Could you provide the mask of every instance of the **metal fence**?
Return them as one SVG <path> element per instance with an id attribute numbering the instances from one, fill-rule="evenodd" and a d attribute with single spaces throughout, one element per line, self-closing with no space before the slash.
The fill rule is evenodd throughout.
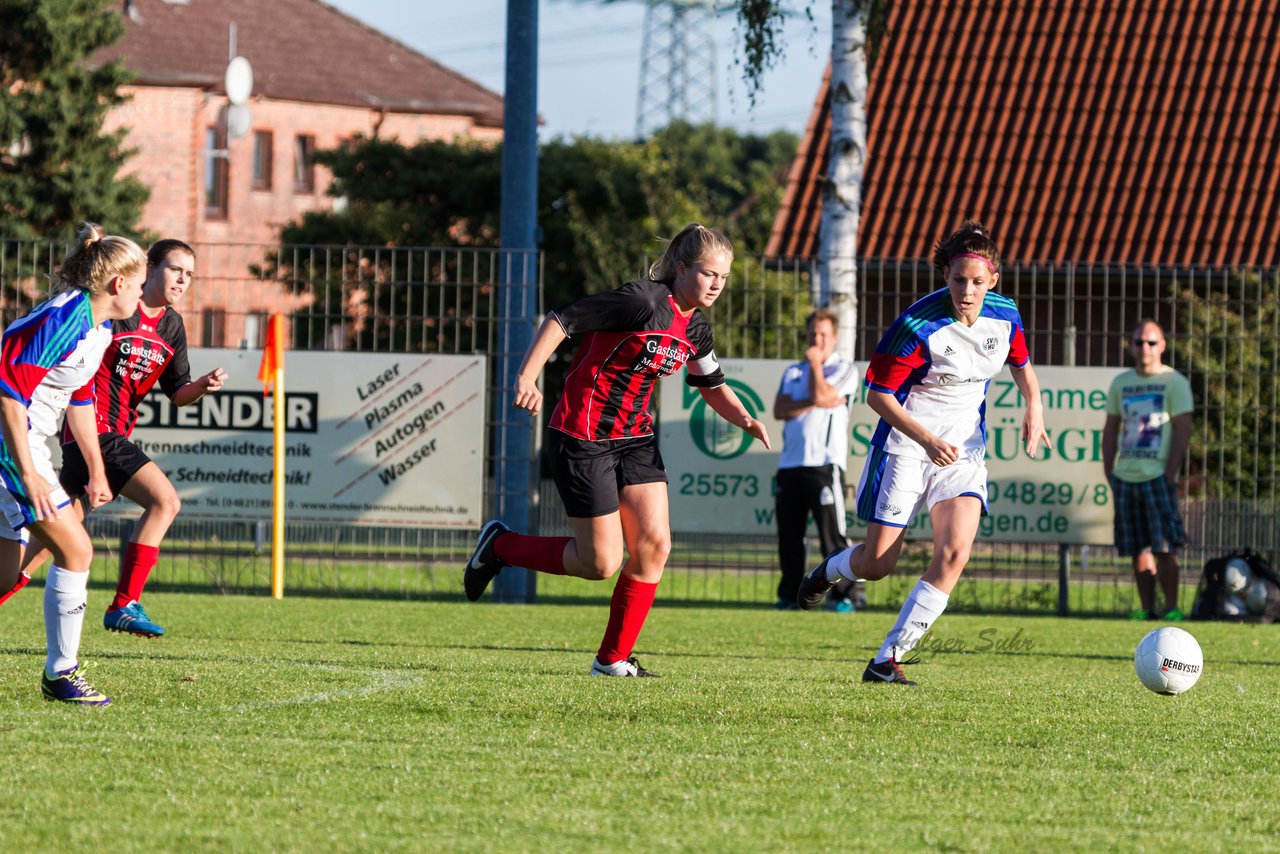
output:
<path id="1" fill-rule="evenodd" d="M 1191 378 L 1197 409 L 1186 483 L 1186 517 L 1192 541 L 1184 560 L 1184 583 L 1193 586 L 1203 559 L 1245 545 L 1277 558 L 1276 477 L 1280 271 L 1007 263 L 999 289 L 1019 302 L 1035 364 L 1125 368 L 1128 333 L 1139 320 L 1151 316 L 1165 327 L 1170 344 L 1167 360 Z M 388 247 L 197 245 L 197 281 L 183 309 L 192 345 L 259 347 L 268 314 L 288 311 L 294 350 L 479 353 L 503 357 L 499 300 L 503 269 L 496 249 Z M 290 594 L 455 597 L 474 531 L 289 524 L 286 587 Z M 1137 607 L 1127 562 L 1111 548 L 979 542 L 952 605 L 963 610 L 1095 613 L 1117 613 Z M 769 264 L 747 256 L 736 261 L 731 285 L 709 313 L 722 357 L 798 359 L 803 348 L 803 319 L 812 306 L 810 268 L 804 264 Z M 262 592 L 268 590 L 269 532 L 262 523 L 199 523 L 178 519 L 152 581 L 159 588 Z M 739 605 L 772 602 L 776 583 L 776 544 L 772 538 L 706 535 L 676 536 L 663 598 Z M 866 359 L 881 335 L 906 305 L 939 286 L 927 262 L 860 262 L 855 357 Z M 0 241 L 0 316 L 6 324 L 43 297 L 49 272 L 67 247 L 51 241 Z M 929 560 L 928 543 L 909 545 L 894 579 L 868 586 L 872 607 L 894 608 Z M 111 578 L 126 529 L 118 521 L 89 518 L 104 570 L 97 577 Z M 563 601 L 606 597 L 604 586 L 541 576 L 539 599 Z M 567 530 L 555 490 L 543 482 L 530 528 L 553 534 Z M 490 424 L 505 422 L 506 398 L 490 379 Z M 564 359 L 550 363 L 543 385 L 550 396 L 557 390 Z"/>

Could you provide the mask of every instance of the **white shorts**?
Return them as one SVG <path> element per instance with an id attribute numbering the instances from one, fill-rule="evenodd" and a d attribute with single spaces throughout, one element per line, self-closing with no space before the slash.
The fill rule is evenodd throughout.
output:
<path id="1" fill-rule="evenodd" d="M 889 454 L 878 448 L 872 447 L 858 486 L 856 508 L 858 517 L 864 521 L 902 528 L 909 526 L 924 499 L 928 511 L 941 501 L 967 495 L 977 497 L 982 505 L 982 516 L 988 513 L 986 464 L 963 459 L 942 468 L 930 461 Z"/>
<path id="2" fill-rule="evenodd" d="M 0 512 L 5 520 L 0 525 L 0 538 L 26 542 L 28 537 L 24 527 L 36 520 L 33 506 L 28 499 L 26 489 L 17 473 L 17 466 L 11 459 L 6 448 L 0 447 Z M 72 501 L 60 484 L 47 443 L 38 434 L 31 434 L 30 450 L 37 473 L 53 487 L 51 497 L 57 507 L 68 506 Z"/>

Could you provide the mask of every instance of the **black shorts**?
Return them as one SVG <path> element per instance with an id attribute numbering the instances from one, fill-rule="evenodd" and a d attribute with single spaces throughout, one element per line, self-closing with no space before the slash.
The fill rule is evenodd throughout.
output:
<path id="1" fill-rule="evenodd" d="M 668 479 L 654 435 L 632 439 L 595 441 L 582 440 L 553 429 L 549 431 L 548 447 L 554 480 L 568 516 L 572 518 L 591 518 L 610 514 L 620 509 L 619 494 L 624 486 L 657 482 L 666 483 Z"/>
<path id="2" fill-rule="evenodd" d="M 108 480 L 112 493 L 117 496 L 132 477 L 143 467 L 151 461 L 149 457 L 125 436 L 117 433 L 100 433 L 99 441 Z M 60 483 L 69 496 L 76 497 L 84 495 L 88 480 L 87 466 L 77 443 L 72 442 L 62 446 L 63 459 L 59 477 Z"/>

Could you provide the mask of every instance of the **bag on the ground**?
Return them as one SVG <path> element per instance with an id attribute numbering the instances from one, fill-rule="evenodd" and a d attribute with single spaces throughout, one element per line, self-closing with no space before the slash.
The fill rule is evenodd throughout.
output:
<path id="1" fill-rule="evenodd" d="M 1264 556 L 1245 548 L 1206 561 L 1190 616 L 1194 620 L 1219 620 L 1241 622 L 1272 623 L 1280 619 L 1280 579 Z"/>

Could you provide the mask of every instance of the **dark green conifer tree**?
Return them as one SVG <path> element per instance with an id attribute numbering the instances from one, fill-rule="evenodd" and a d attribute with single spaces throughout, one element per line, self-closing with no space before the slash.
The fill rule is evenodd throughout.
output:
<path id="1" fill-rule="evenodd" d="M 0 0 L 0 238 L 70 237 L 79 221 L 91 220 L 102 224 L 109 232 L 134 236 L 148 190 L 138 179 L 118 175 L 130 152 L 123 148 L 125 130 L 103 132 L 103 122 L 109 110 L 126 100 L 119 89 L 129 81 L 129 73 L 118 60 L 104 63 L 92 59 L 97 51 L 117 41 L 124 32 L 119 4 L 108 0 Z"/>

